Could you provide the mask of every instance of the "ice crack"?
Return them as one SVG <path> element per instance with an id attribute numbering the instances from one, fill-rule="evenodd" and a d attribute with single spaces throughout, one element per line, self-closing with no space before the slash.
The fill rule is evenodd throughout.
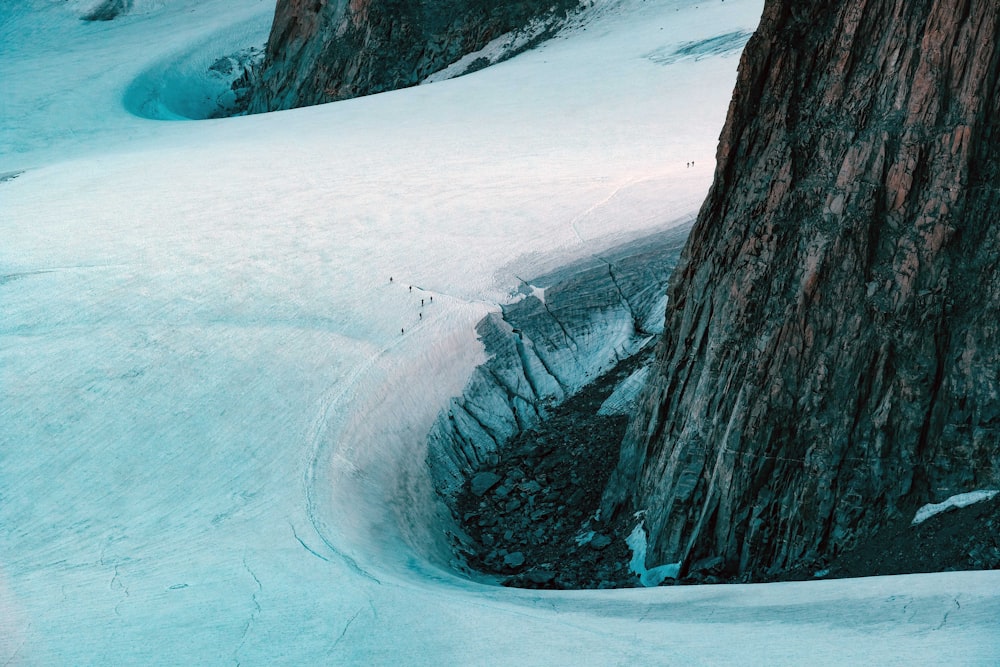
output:
<path id="1" fill-rule="evenodd" d="M 558 326 L 561 330 L 567 342 L 570 346 L 574 354 L 574 359 L 576 359 L 576 354 L 578 351 L 578 343 L 575 338 L 571 335 L 566 327 L 552 311 L 545 301 L 541 302 L 543 308 L 546 312 Z"/>
<path id="2" fill-rule="evenodd" d="M 123 596 L 114 607 L 114 612 L 116 616 L 121 617 L 120 608 L 123 603 L 130 597 L 129 588 L 121 581 L 119 569 L 121 567 L 116 563 L 114 567 L 113 575 L 109 587 L 113 592 L 116 588 L 122 592 Z"/>
<path id="3" fill-rule="evenodd" d="M 532 345 L 532 351 L 535 357 L 544 370 L 556 383 L 565 395 L 571 393 L 569 389 L 559 376 L 551 363 L 547 361 L 538 346 L 529 338 L 525 334 L 524 338 L 528 340 Z M 525 355 L 527 354 L 527 350 L 523 348 L 523 344 L 518 347 L 519 354 L 523 351 Z M 526 356 L 522 357 L 522 361 L 527 372 Z M 576 360 L 574 354 L 574 362 L 578 363 Z"/>
<path id="4" fill-rule="evenodd" d="M 472 420 L 493 443 L 494 448 L 498 447 L 499 443 L 497 437 L 486 423 L 481 420 L 472 410 L 470 410 L 467 403 L 464 402 L 456 406 L 459 409 Z"/>
<path id="5" fill-rule="evenodd" d="M 602 259 L 607 265 L 609 276 L 618 293 L 621 302 L 629 312 L 632 319 L 634 332 L 638 334 L 643 333 L 637 309 L 633 305 L 619 283 L 613 269 L 613 263 Z"/>
<path id="6" fill-rule="evenodd" d="M 9 667 L 12 665 L 18 664 L 16 661 L 22 650 L 27 642 L 27 638 L 24 638 L 18 645 L 14 652 L 7 660 L 2 667 Z M 31 629 L 32 625 L 30 623 L 26 629 L 25 634 Z"/>
<path id="7" fill-rule="evenodd" d="M 361 613 L 363 609 L 359 609 L 351 618 L 346 624 L 342 631 L 338 637 L 331 646 L 331 650 L 337 647 L 338 644 L 343 640 L 352 624 L 358 617 Z"/>
<path id="8" fill-rule="evenodd" d="M 543 395 L 539 387 L 539 383 L 535 377 L 528 356 L 528 352 L 525 347 L 521 335 L 516 335 L 514 339 L 514 345 L 526 381 L 537 400 L 541 400 Z M 561 387 L 559 380 L 553 376 L 546 369 L 546 373 Z"/>
<path id="9" fill-rule="evenodd" d="M 941 623 L 934 630 L 941 630 L 947 622 L 950 615 L 954 609 L 950 609 L 944 613 Z M 958 597 L 956 596 L 953 601 L 956 609 L 960 610 L 961 608 Z"/>
<path id="10" fill-rule="evenodd" d="M 250 615 L 244 626 L 239 643 L 233 653 L 233 659 L 235 664 L 239 667 L 241 663 L 238 656 L 240 651 L 246 643 L 251 628 L 259 616 L 262 610 L 258 599 L 258 595 L 262 590 L 262 583 L 253 571 L 249 566 L 245 554 L 242 561 L 244 568 L 254 581 L 256 585 L 257 589 L 251 596 L 251 600 L 253 604 L 253 610 Z"/>
<path id="11" fill-rule="evenodd" d="M 325 562 L 329 562 L 329 559 L 325 557 L 307 545 L 298 535 L 293 525 L 289 522 L 290 527 L 292 531 L 294 537 L 303 548 L 310 553 Z"/>

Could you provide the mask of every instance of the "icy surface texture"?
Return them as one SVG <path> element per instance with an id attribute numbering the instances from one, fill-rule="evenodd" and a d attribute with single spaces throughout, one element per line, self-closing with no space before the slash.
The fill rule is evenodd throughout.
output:
<path id="1" fill-rule="evenodd" d="M 557 404 L 646 344 L 661 330 L 667 283 L 689 229 L 685 225 L 610 250 L 521 284 L 521 298 L 486 317 L 477 327 L 489 360 L 477 369 L 461 397 L 453 399 L 439 415 L 429 436 L 429 464 L 440 489 L 454 492 L 464 476 L 474 470 L 518 431 L 535 426 L 545 415 L 546 406 Z"/>
<path id="2" fill-rule="evenodd" d="M 794 585 L 552 593 L 519 592 L 471 582 L 438 565 L 446 552 L 427 460 L 426 433 L 486 356 L 474 328 L 528 278 L 653 232 L 695 211 L 709 188 L 716 141 L 735 80 L 735 56 L 657 66 L 642 54 L 754 27 L 760 1 L 608 3 L 594 23 L 503 64 L 452 81 L 298 111 L 222 120 L 165 123 L 135 116 L 122 104 L 127 90 L 144 72 L 232 27 L 269 19 L 274 4 L 252 0 L 152 0 L 111 21 L 81 22 L 78 2 L 0 2 L 0 175 L 0 206 L 0 665 L 579 664 L 581 654 L 597 664 L 810 663 L 997 663 L 998 573 L 968 573 Z"/>

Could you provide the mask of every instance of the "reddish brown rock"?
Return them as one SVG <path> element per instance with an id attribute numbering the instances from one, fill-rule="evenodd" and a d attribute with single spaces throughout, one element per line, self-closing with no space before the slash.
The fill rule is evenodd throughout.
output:
<path id="1" fill-rule="evenodd" d="M 1000 483 L 1000 7 L 995 0 L 767 0 L 760 28 L 744 52 L 734 98 L 720 140 L 715 180 L 671 284 L 666 329 L 640 411 L 630 424 L 616 471 L 604 497 L 605 512 L 645 511 L 651 545 L 648 565 L 718 556 L 747 576 L 823 559 L 854 544 L 891 518 L 906 514 L 925 502 Z"/>
<path id="2" fill-rule="evenodd" d="M 532 18 L 560 16 L 578 4 L 578 0 L 385 0 L 278 0 L 263 66 L 256 77 L 258 81 L 248 102 L 250 112 L 270 111 L 317 104 L 411 86 L 505 33 L 524 27 Z"/>

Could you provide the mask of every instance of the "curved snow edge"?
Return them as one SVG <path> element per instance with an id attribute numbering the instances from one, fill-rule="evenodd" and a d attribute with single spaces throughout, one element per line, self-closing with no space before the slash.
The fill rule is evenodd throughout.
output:
<path id="1" fill-rule="evenodd" d="M 955 495 L 950 497 L 941 503 L 931 504 L 927 504 L 918 509 L 910 525 L 918 525 L 935 515 L 954 508 L 963 508 L 978 502 L 992 500 L 1000 491 L 1000 490 L 979 490 Z"/>

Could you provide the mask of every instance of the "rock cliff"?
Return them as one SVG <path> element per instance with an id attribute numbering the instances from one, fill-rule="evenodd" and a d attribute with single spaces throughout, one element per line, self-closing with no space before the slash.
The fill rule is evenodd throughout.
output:
<path id="1" fill-rule="evenodd" d="M 496 3 L 485 0 L 278 0 L 265 60 L 247 105 L 252 113 L 306 106 L 411 86 L 506 33 L 525 27 L 533 19 L 554 19 L 577 5 L 579 0 L 502 0 Z"/>
<path id="2" fill-rule="evenodd" d="M 670 284 L 665 331 L 638 413 L 629 425 L 620 460 L 604 497 L 604 512 L 644 511 L 650 542 L 648 565 L 720 556 L 746 578 L 830 557 L 920 504 L 1000 482 L 1000 5 L 994 0 L 767 0 L 759 29 L 743 54 L 737 86 L 720 142 L 714 183 Z"/>

